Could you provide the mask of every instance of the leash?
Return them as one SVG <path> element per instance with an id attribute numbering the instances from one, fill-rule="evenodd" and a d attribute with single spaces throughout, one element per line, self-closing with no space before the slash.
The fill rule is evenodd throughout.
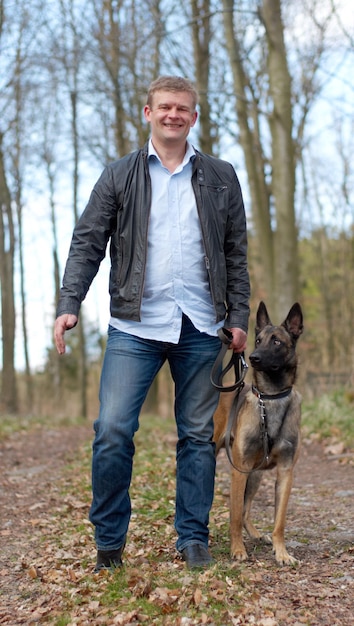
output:
<path id="1" fill-rule="evenodd" d="M 212 369 L 211 376 L 211 382 L 215 388 L 221 392 L 227 392 L 236 391 L 230 411 L 224 441 L 226 451 L 229 461 L 234 468 L 237 469 L 233 464 L 231 452 L 232 442 L 232 434 L 240 406 L 249 390 L 250 386 L 245 384 L 244 380 L 248 369 L 248 366 L 244 357 L 244 353 L 236 353 L 232 351 L 229 361 L 226 366 L 222 368 L 223 361 L 226 354 L 232 341 L 232 334 L 227 328 L 222 328 L 218 330 L 218 335 L 222 342 L 222 346 Z M 227 386 L 223 386 L 223 378 L 233 367 L 236 381 L 231 385 Z"/>
<path id="2" fill-rule="evenodd" d="M 244 386 L 244 381 L 248 368 L 247 364 L 244 357 L 244 353 L 236 353 L 232 351 L 230 359 L 226 366 L 222 368 L 223 361 L 226 354 L 232 341 L 232 334 L 227 328 L 222 328 L 218 330 L 218 335 L 222 343 L 221 349 L 213 366 L 210 377 L 212 385 L 219 391 L 224 392 L 228 392 L 240 389 Z M 227 386 L 223 386 L 223 377 L 234 367 L 235 380 L 234 384 Z"/>

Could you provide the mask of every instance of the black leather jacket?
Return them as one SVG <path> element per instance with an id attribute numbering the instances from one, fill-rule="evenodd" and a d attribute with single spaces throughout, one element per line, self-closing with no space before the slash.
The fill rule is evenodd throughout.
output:
<path id="1" fill-rule="evenodd" d="M 129 154 L 106 167 L 93 189 L 89 201 L 74 230 L 56 315 L 67 313 L 78 315 L 80 307 L 105 255 L 107 244 L 110 239 L 111 268 L 110 273 L 110 308 L 112 316 L 125 319 L 139 320 L 144 281 L 151 196 L 151 183 L 148 167 L 148 143 L 143 148 Z M 193 163 L 192 183 L 199 215 L 205 251 L 205 263 L 208 272 L 216 322 L 225 318 L 227 327 L 239 327 L 247 332 L 249 312 L 249 280 L 247 266 L 247 235 L 243 201 L 239 183 L 231 164 L 196 151 L 196 157 Z"/>

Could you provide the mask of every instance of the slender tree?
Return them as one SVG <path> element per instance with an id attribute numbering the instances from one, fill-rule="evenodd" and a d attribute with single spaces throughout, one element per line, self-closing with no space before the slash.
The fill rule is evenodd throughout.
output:
<path id="1" fill-rule="evenodd" d="M 15 322 L 16 318 L 14 284 L 15 235 L 15 230 L 13 206 L 8 181 L 7 170 L 5 162 L 3 145 L 4 137 L 4 131 L 1 127 L 4 120 L 0 118 L 1 123 L 0 130 L 0 273 L 1 307 L 2 351 L 2 371 L 0 395 L 0 405 L 3 411 L 14 414 L 18 408 L 18 402 L 15 363 Z M 0 42 L 2 42 L 5 20 L 5 3 L 1 0 L 0 5 Z"/>
<path id="2" fill-rule="evenodd" d="M 196 85 L 199 93 L 200 117 L 200 133 L 199 140 L 201 150 L 212 155 L 214 151 L 211 115 L 211 108 L 209 100 L 210 60 L 211 26 L 210 0 L 191 0 L 192 22 L 192 35 L 195 65 Z"/>
<path id="3" fill-rule="evenodd" d="M 78 22 L 76 12 L 75 14 L 74 0 L 69 0 L 66 4 L 65 0 L 60 0 L 61 11 L 63 19 L 63 38 L 61 42 L 58 42 L 58 49 L 62 51 L 61 58 L 65 73 L 66 81 L 69 88 L 69 94 L 71 130 L 71 140 L 73 157 L 72 164 L 72 204 L 75 224 L 79 217 L 78 195 L 79 189 L 79 174 L 80 152 L 79 125 L 78 117 L 79 113 L 80 89 L 80 63 L 82 56 L 82 45 L 78 28 Z M 79 337 L 79 357 L 80 381 L 81 415 L 86 418 L 87 416 L 87 397 L 88 371 L 85 327 L 84 318 L 84 311 L 82 307 L 80 318 L 80 323 L 78 327 Z"/>
<path id="4" fill-rule="evenodd" d="M 16 317 L 14 287 L 15 230 L 12 201 L 6 177 L 3 147 L 3 135 L 0 134 L 0 255 L 1 314 L 2 330 L 2 355 L 1 402 L 2 410 L 9 413 L 17 413 L 18 403 L 15 364 L 15 323 Z"/>
<path id="5" fill-rule="evenodd" d="M 14 130 L 14 144 L 12 152 L 13 170 L 13 174 L 15 189 L 15 201 L 17 212 L 18 236 L 18 247 L 20 290 L 21 318 L 22 328 L 23 348 L 25 367 L 26 399 L 26 410 L 31 413 L 33 406 L 34 393 L 30 362 L 28 339 L 27 312 L 26 285 L 25 258 L 23 230 L 23 202 L 24 172 L 23 161 L 25 161 L 26 149 L 24 139 L 24 129 L 25 125 L 24 116 L 24 111 L 25 95 L 23 87 L 23 83 L 25 75 L 24 64 L 22 35 L 26 28 L 21 26 L 17 47 L 14 80 L 14 108 L 15 112 L 13 124 Z M 26 10 L 23 17 L 26 22 Z"/>
<path id="6" fill-rule="evenodd" d="M 271 185 L 271 192 L 274 203 L 275 222 L 274 235 L 274 281 L 277 305 L 275 309 L 279 317 L 299 296 L 299 275 L 298 242 L 295 214 L 295 148 L 292 136 L 293 130 L 292 96 L 291 79 L 288 66 L 287 55 L 284 40 L 284 26 L 281 14 L 281 0 L 263 0 L 261 14 L 265 28 L 267 49 L 267 65 L 269 81 L 269 97 L 271 102 L 269 114 L 269 121 L 272 148 L 271 165 L 272 174 Z"/>

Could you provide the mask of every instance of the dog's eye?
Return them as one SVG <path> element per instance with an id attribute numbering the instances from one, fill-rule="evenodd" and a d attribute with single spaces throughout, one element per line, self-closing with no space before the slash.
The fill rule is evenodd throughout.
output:
<path id="1" fill-rule="evenodd" d="M 255 343 L 256 346 L 258 346 L 261 342 L 262 341 L 258 338 L 256 338 Z"/>
<path id="2" fill-rule="evenodd" d="M 278 339 L 274 339 L 274 344 L 277 346 L 281 345 L 281 341 Z"/>

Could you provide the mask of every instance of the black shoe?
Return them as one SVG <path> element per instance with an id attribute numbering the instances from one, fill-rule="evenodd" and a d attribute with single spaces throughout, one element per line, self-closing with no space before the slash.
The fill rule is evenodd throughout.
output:
<path id="1" fill-rule="evenodd" d="M 95 568 L 93 573 L 97 573 L 103 569 L 110 569 L 112 570 L 123 566 L 122 558 L 121 558 L 125 546 L 123 544 L 119 549 L 113 550 L 97 550 L 97 560 Z"/>
<path id="2" fill-rule="evenodd" d="M 198 568 L 204 568 L 214 563 L 214 561 L 209 552 L 207 548 L 201 543 L 188 545 L 185 549 L 184 548 L 181 552 L 182 557 L 186 564 L 189 569 Z"/>

